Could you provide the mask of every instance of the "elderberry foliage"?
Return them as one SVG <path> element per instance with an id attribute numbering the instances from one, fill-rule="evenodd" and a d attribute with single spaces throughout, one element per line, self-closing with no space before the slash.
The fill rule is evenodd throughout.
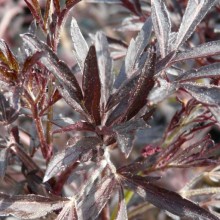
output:
<path id="1" fill-rule="evenodd" d="M 220 181 L 219 169 L 220 147 L 219 143 L 213 139 L 211 131 L 220 127 L 220 66 L 219 62 L 220 44 L 217 24 L 220 8 L 218 0 L 205 0 L 171 1 L 153 0 L 144 2 L 137 0 L 94 0 L 84 3 L 89 7 L 104 4 L 111 8 L 116 7 L 127 15 L 113 32 L 133 32 L 133 37 L 126 41 L 112 37 L 100 30 L 92 34 L 86 39 L 72 11 L 80 4 L 78 0 L 47 0 L 44 4 L 37 0 L 24 0 L 23 4 L 13 3 L 17 9 L 28 8 L 33 16 L 33 21 L 26 33 L 19 34 L 21 42 L 17 51 L 13 52 L 7 39 L 0 39 L 0 123 L 1 127 L 0 146 L 0 175 L 1 179 L 0 208 L 0 217 L 14 216 L 19 219 L 37 219 L 41 218 L 83 220 L 97 219 L 108 220 L 145 219 L 146 214 L 151 219 L 157 219 L 163 214 L 165 219 L 199 219 L 216 220 L 220 219 L 219 207 Z M 71 60 L 76 63 L 71 67 L 59 52 L 64 43 L 63 29 L 67 20 L 70 27 L 67 32 L 72 44 Z M 168 106 L 173 112 L 163 125 L 157 121 L 158 114 Z M 183 180 L 178 190 L 167 176 L 171 172 Z M 67 107 L 73 115 L 68 117 L 60 114 Z M 25 129 L 24 120 L 31 124 L 31 129 Z M 7 187 L 12 188 L 12 192 L 7 192 Z M 65 141 L 60 141 L 65 134 Z M 59 103 L 64 107 L 60 108 Z"/>

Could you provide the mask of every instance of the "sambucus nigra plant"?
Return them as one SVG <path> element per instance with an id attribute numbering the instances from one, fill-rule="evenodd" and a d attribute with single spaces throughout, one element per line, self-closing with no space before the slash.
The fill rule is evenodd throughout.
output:
<path id="1" fill-rule="evenodd" d="M 172 218 L 200 219 L 217 220 L 220 216 L 217 210 L 219 206 L 218 197 L 220 191 L 219 182 L 219 145 L 213 142 L 208 130 L 220 123 L 220 89 L 219 85 L 220 73 L 220 65 L 217 57 L 220 53 L 220 41 L 202 42 L 209 27 L 206 19 L 206 27 L 198 26 L 210 9 L 219 11 L 218 0 L 192 0 L 179 2 L 174 0 L 167 5 L 161 0 L 147 1 L 145 6 L 152 10 L 145 10 L 140 1 L 116 0 L 96 0 L 94 2 L 119 3 L 136 16 L 129 19 L 133 26 L 126 27 L 132 29 L 137 22 L 144 24 L 135 39 L 131 40 L 129 46 L 124 42 L 107 36 L 102 32 L 97 32 L 93 37 L 90 47 L 83 36 L 75 19 L 71 20 L 71 33 L 74 50 L 74 58 L 77 62 L 76 66 L 72 69 L 64 62 L 59 59 L 57 53 L 61 30 L 69 12 L 79 1 L 75 0 L 66 0 L 62 7 L 59 0 L 47 0 L 43 14 L 38 0 L 25 0 L 34 18 L 37 25 L 33 23 L 29 32 L 21 35 L 23 42 L 18 56 L 14 56 L 5 40 L 0 40 L 0 81 L 1 85 L 0 102 L 0 120 L 6 132 L 1 138 L 0 167 L 1 181 L 17 187 L 17 192 L 12 195 L 0 193 L 0 216 L 12 215 L 21 219 L 36 219 L 53 214 L 54 219 L 108 219 L 125 220 L 134 217 L 140 206 L 134 211 L 127 211 L 126 203 L 130 201 L 134 192 L 146 200 L 140 207 L 146 211 L 151 203 Z M 145 144 L 142 152 L 133 161 L 128 159 L 133 149 L 136 132 L 140 129 L 146 129 L 162 101 L 172 99 L 179 103 L 179 107 L 169 123 L 159 141 Z M 165 171 L 172 168 L 180 169 L 194 167 L 206 167 L 205 172 L 194 176 L 178 193 L 165 189 L 161 184 L 159 171 Z M 78 121 L 54 129 L 54 103 L 63 99 L 75 111 L 80 115 Z M 55 152 L 53 135 L 68 132 L 74 133 L 81 131 L 80 135 L 70 138 L 62 150 Z M 73 180 L 77 188 L 72 195 L 65 196 L 63 189 L 71 174 L 84 170 L 84 178 Z M 36 133 L 34 137 L 28 132 L 23 130 L 16 121 L 21 116 L 34 122 Z M 118 165 L 110 154 L 118 147 L 128 161 Z M 16 164 L 21 167 L 20 173 L 24 178 L 19 180 L 8 170 Z M 113 71 L 113 60 L 124 58 L 119 72 Z M 196 28 L 201 42 L 198 46 L 193 45 L 192 35 Z M 183 17 L 181 24 L 171 24 L 171 15 Z M 40 151 L 46 165 L 46 169 L 40 165 L 35 156 Z M 31 142 L 24 142 L 25 136 L 38 144 L 39 148 L 34 148 Z M 82 78 L 82 84 L 74 73 L 77 68 Z M 114 193 L 118 193 L 118 201 L 110 201 Z M 44 33 L 44 40 L 40 40 L 40 32 Z M 109 44 L 113 48 L 110 54 Z M 192 200 L 199 201 L 200 205 Z M 194 60 L 189 64 L 188 60 Z"/>

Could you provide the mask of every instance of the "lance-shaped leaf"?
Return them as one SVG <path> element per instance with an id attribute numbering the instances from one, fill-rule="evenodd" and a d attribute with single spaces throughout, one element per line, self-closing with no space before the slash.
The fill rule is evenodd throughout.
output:
<path id="1" fill-rule="evenodd" d="M 19 65 L 16 59 L 16 58 L 9 48 L 7 44 L 6 44 L 4 40 L 0 39 L 0 60 L 1 60 L 11 68 L 9 69 L 12 69 L 16 71 L 20 70 L 19 69 Z"/>
<path id="2" fill-rule="evenodd" d="M 47 168 L 44 178 L 44 182 L 45 182 L 57 174 L 73 164 L 77 161 L 80 160 L 83 162 L 87 161 L 93 157 L 97 152 L 97 146 L 101 143 L 100 139 L 99 139 L 95 137 L 85 137 L 76 143 L 72 145 L 67 147 L 66 149 L 59 152 L 52 158 Z"/>
<path id="3" fill-rule="evenodd" d="M 77 214 L 79 219 L 88 220 L 92 219 L 96 219 L 110 198 L 112 193 L 116 186 L 116 180 L 115 180 L 113 175 L 109 175 L 111 176 L 107 176 L 96 182 L 88 192 L 80 198 L 79 197 L 76 209 L 77 207 Z"/>
<path id="4" fill-rule="evenodd" d="M 175 84 L 172 84 L 161 78 L 158 79 L 159 85 L 157 84 L 150 93 L 148 97 L 148 101 L 152 104 L 156 104 L 162 101 L 169 96 L 174 93 L 177 89 Z"/>
<path id="5" fill-rule="evenodd" d="M 156 55 L 152 49 L 148 49 L 148 55 L 147 60 L 144 65 L 142 71 L 141 69 L 141 73 L 137 73 L 132 77 L 124 82 L 118 90 L 113 94 L 110 97 L 107 104 L 107 110 L 115 106 L 119 102 L 125 98 L 128 99 L 128 107 L 124 114 L 130 118 L 134 116 L 146 103 L 148 94 L 153 87 L 154 85 L 154 78 L 153 80 L 155 64 L 156 56 Z M 119 106 L 115 108 L 117 109 L 116 110 L 121 107 Z"/>
<path id="6" fill-rule="evenodd" d="M 129 179 L 123 176 L 122 180 L 127 187 L 133 190 L 146 200 L 154 205 L 159 208 L 166 210 L 171 213 L 180 217 L 186 217 L 190 219 L 196 219 L 213 220 L 217 220 L 220 218 L 218 218 L 206 210 L 200 207 L 194 203 L 186 199 L 182 198 L 179 194 L 154 185 L 150 183 L 147 183 L 143 178 L 145 177 L 141 177 Z"/>
<path id="7" fill-rule="evenodd" d="M 84 68 L 84 62 L 85 60 L 89 49 L 87 44 L 80 30 L 76 20 L 74 19 L 76 18 L 72 18 L 71 25 L 71 35 L 73 43 L 74 51 L 78 64 L 82 72 Z"/>
<path id="8" fill-rule="evenodd" d="M 41 196 L 35 195 L 29 194 L 31 195 L 17 195 L 13 196 L 1 193 L 0 196 L 0 216 L 7 216 L 12 215 L 19 219 L 38 219 L 45 216 L 49 213 L 62 208 L 69 200 L 64 198 L 56 197 L 49 198 Z"/>
<path id="9" fill-rule="evenodd" d="M 99 72 L 96 54 L 95 46 L 93 44 L 90 48 L 86 58 L 83 73 L 83 80 L 82 84 L 84 95 L 84 104 L 86 108 L 89 113 L 93 118 L 97 126 L 98 125 L 99 125 L 101 121 L 100 114 L 100 107 L 101 89 L 101 85 L 99 76 Z"/>
<path id="10" fill-rule="evenodd" d="M 168 12 L 166 6 L 162 0 L 152 0 L 151 3 L 152 10 L 151 10 L 153 25 L 155 33 L 156 36 L 159 44 L 159 48 L 162 59 L 163 58 L 167 55 L 168 51 L 168 46 L 169 48 L 168 42 L 169 44 L 169 38 L 171 30 L 171 24 Z"/>
<path id="11" fill-rule="evenodd" d="M 130 121 L 117 125 L 113 126 L 113 130 L 116 134 L 117 144 L 118 142 L 119 147 L 126 157 L 128 157 L 133 147 L 134 140 L 136 132 L 139 129 L 146 127 L 146 123 L 143 119 L 140 119 L 136 120 Z"/>
<path id="12" fill-rule="evenodd" d="M 212 105 L 217 106 L 215 105 L 220 105 L 220 98 L 219 100 L 220 94 L 220 88 L 216 86 L 209 85 L 205 85 L 189 83 L 183 83 L 182 82 L 181 87 L 185 90 L 193 97 L 200 102 L 208 105 Z"/>
<path id="13" fill-rule="evenodd" d="M 101 83 L 101 98 L 104 105 L 106 105 L 108 99 L 113 86 L 113 83 L 114 75 L 112 72 L 112 59 L 110 56 L 110 54 L 108 46 L 108 42 L 106 36 L 101 32 L 96 33 L 95 44 L 97 58 L 99 70 L 99 74 Z"/>
<path id="14" fill-rule="evenodd" d="M 211 56 L 219 55 L 220 53 L 220 41 L 211 41 L 213 42 L 208 42 L 192 48 L 181 51 L 178 51 L 173 60 L 172 61 L 172 62 L 176 62 L 189 59 L 201 58 Z"/>
<path id="15" fill-rule="evenodd" d="M 198 79 L 203 78 L 220 78 L 220 63 L 216 63 L 208 65 L 195 70 L 190 70 L 180 75 L 176 80 L 177 81 L 181 82 L 185 81 L 189 81 Z"/>
<path id="16" fill-rule="evenodd" d="M 73 124 L 68 125 L 59 129 L 54 130 L 53 133 L 53 134 L 58 133 L 66 132 L 71 131 L 95 131 L 95 130 L 94 126 L 87 122 L 80 121 L 78 122 L 77 122 Z"/>
<path id="17" fill-rule="evenodd" d="M 156 54 L 153 48 L 148 49 L 148 57 L 146 62 L 145 63 L 140 75 L 133 91 L 128 101 L 129 105 L 127 110 L 126 111 L 125 116 L 128 120 L 134 116 L 139 112 L 141 108 L 145 106 L 147 102 L 147 98 L 149 93 L 153 87 L 155 81 L 153 77 L 154 77 L 155 70 Z"/>
<path id="18" fill-rule="evenodd" d="M 123 64 L 120 71 L 119 75 L 116 80 L 114 84 L 115 87 L 118 88 L 124 80 L 130 78 L 136 70 L 135 66 L 139 61 L 141 53 L 142 53 L 149 42 L 151 36 L 152 28 L 152 21 L 150 17 L 144 24 L 142 28 L 134 41 L 134 39 L 132 39 L 128 48 L 124 63 Z"/>
<path id="19" fill-rule="evenodd" d="M 128 219 L 127 212 L 126 202 L 125 201 L 123 189 L 121 186 L 118 193 L 119 193 L 119 204 L 116 220 L 126 220 Z"/>
<path id="20" fill-rule="evenodd" d="M 186 10 L 183 17 L 182 22 L 179 29 L 175 44 L 173 49 L 176 50 L 191 36 L 196 27 L 201 21 L 209 10 L 218 0 L 189 0 L 187 6 Z"/>
<path id="21" fill-rule="evenodd" d="M 66 101 L 69 104 L 76 110 L 80 112 L 83 112 L 81 105 L 82 98 L 83 98 L 81 90 L 75 77 L 67 65 L 63 62 L 59 60 L 59 59 L 53 51 L 45 44 L 39 40 L 35 37 L 29 34 L 24 34 L 26 35 L 22 35 L 22 37 L 25 42 L 28 46 L 32 53 L 36 53 L 38 51 L 43 51 L 44 55 L 41 56 L 40 60 L 45 66 L 57 79 L 60 84 L 59 89 L 59 90 L 63 97 Z"/>

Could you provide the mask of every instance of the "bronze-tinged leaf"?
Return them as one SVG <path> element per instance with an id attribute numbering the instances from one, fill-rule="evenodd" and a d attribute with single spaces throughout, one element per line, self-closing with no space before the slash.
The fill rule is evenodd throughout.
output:
<path id="1" fill-rule="evenodd" d="M 83 73 L 83 80 L 82 84 L 84 95 L 84 104 L 87 110 L 94 120 L 94 121 L 98 126 L 101 122 L 100 113 L 100 107 L 101 89 L 101 85 L 99 76 L 99 72 L 96 54 L 95 46 L 93 44 L 90 48 L 86 58 Z"/>
<path id="2" fill-rule="evenodd" d="M 85 193 L 82 197 L 78 199 L 76 207 L 77 209 L 77 214 L 79 219 L 88 220 L 92 219 L 96 219 L 110 198 L 113 191 L 116 187 L 117 186 L 117 182 L 112 174 L 103 178 L 98 181 L 94 184 L 93 185 L 90 190 Z"/>
<path id="3" fill-rule="evenodd" d="M 126 186 L 131 189 L 137 193 L 146 200 L 154 205 L 159 208 L 162 209 L 166 210 L 171 213 L 177 216 L 182 217 L 186 217 L 189 219 L 194 219 L 215 220 L 219 220 L 219 218 L 215 216 L 208 211 L 202 208 L 189 200 L 183 198 L 178 194 L 174 192 L 157 186 L 151 183 L 146 182 L 143 177 L 138 176 L 140 177 L 136 178 L 135 177 L 131 178 L 128 178 L 124 176 L 121 176 L 122 180 L 125 185 Z"/>
<path id="4" fill-rule="evenodd" d="M 46 3 L 44 15 L 44 26 L 47 27 L 48 20 L 50 12 L 51 6 L 51 0 L 47 0 Z"/>
<path id="5" fill-rule="evenodd" d="M 56 14 L 59 15 L 60 13 L 60 11 L 61 9 L 59 0 L 53 0 L 53 4 L 55 9 Z"/>
<path id="6" fill-rule="evenodd" d="M 48 181 L 51 178 L 57 174 L 65 169 L 65 168 L 70 166 L 78 160 L 82 162 L 88 161 L 88 160 L 92 159 L 95 154 L 97 154 L 98 150 L 98 146 L 101 144 L 101 140 L 99 138 L 93 137 L 85 137 L 80 140 L 76 143 L 67 147 L 66 149 L 59 152 L 52 158 L 47 168 L 44 178 L 44 182 Z"/>
<path id="7" fill-rule="evenodd" d="M 13 196 L 1 193 L 0 196 L 0 216 L 7 216 L 12 215 L 19 219 L 38 219 L 47 215 L 47 214 L 59 209 L 64 208 L 65 204 L 69 202 L 69 199 L 67 199 L 59 197 L 48 197 L 40 196 L 32 194 L 26 195 L 15 195 Z"/>
<path id="8" fill-rule="evenodd" d="M 19 65 L 15 56 L 11 51 L 10 49 L 4 40 L 0 39 L 0 60 L 1 60 L 5 63 L 10 67 L 10 69 L 14 70 L 16 73 L 19 69 Z"/>

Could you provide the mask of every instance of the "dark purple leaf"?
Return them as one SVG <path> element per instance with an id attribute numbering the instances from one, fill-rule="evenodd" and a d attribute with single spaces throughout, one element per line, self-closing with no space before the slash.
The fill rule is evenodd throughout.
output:
<path id="1" fill-rule="evenodd" d="M 186 10 L 183 17 L 181 25 L 179 29 L 175 44 L 174 45 L 173 49 L 176 50 L 191 36 L 196 27 L 204 17 L 211 7 L 216 4 L 218 0 L 208 0 L 204 1 L 196 0 L 189 0 L 187 6 Z"/>
<path id="2" fill-rule="evenodd" d="M 163 58 L 167 55 L 169 46 L 168 44 L 171 31 L 171 24 L 168 12 L 166 6 L 162 0 L 152 0 L 151 3 L 152 11 L 151 9 L 151 14 L 154 28 L 155 34 L 157 38 L 159 44 L 159 48 L 162 59 Z"/>
<path id="3" fill-rule="evenodd" d="M 36 0 L 31 1 L 32 3 L 31 2 L 30 4 L 30 0 L 24 0 L 32 14 L 35 19 L 36 19 L 37 23 L 39 23 L 42 29 L 46 29 L 45 28 L 42 17 L 40 6 L 38 1 Z"/>
<path id="4" fill-rule="evenodd" d="M 99 76 L 99 72 L 96 54 L 95 46 L 91 46 L 89 50 L 88 54 L 86 58 L 83 73 L 83 80 L 82 84 L 84 95 L 84 104 L 87 110 L 92 117 L 97 126 L 101 123 L 100 112 L 100 107 L 101 89 L 101 85 Z"/>
<path id="5" fill-rule="evenodd" d="M 207 65 L 195 70 L 190 70 L 180 75 L 176 80 L 177 81 L 181 82 L 186 81 L 190 81 L 202 78 L 220 78 L 220 63 L 215 63 L 213 64 Z"/>
<path id="6" fill-rule="evenodd" d="M 71 35 L 73 43 L 75 55 L 79 66 L 81 70 L 82 72 L 84 68 L 84 62 L 85 60 L 89 49 L 87 44 L 78 26 L 77 21 L 73 18 L 72 17 L 71 26 Z"/>
<path id="7" fill-rule="evenodd" d="M 175 57 L 176 51 L 173 51 L 171 52 L 164 58 L 159 61 L 156 66 L 156 73 L 158 73 L 163 70 L 167 68 L 167 67 L 171 65 L 172 59 Z"/>
<path id="8" fill-rule="evenodd" d="M 201 58 L 210 56 L 219 55 L 220 53 L 220 41 L 211 41 L 213 42 L 208 42 L 192 48 L 177 52 L 176 56 L 175 57 L 172 61 L 173 62 L 175 62 L 190 59 Z"/>
<path id="9" fill-rule="evenodd" d="M 98 32 L 96 35 L 95 43 L 97 60 L 98 61 L 99 73 L 101 84 L 101 98 L 104 105 L 106 105 L 108 99 L 111 91 L 113 87 L 113 81 L 114 75 L 112 72 L 112 59 L 111 59 L 106 36 L 101 32 Z"/>
<path id="10" fill-rule="evenodd" d="M 69 105 L 79 112 L 83 112 L 81 104 L 82 98 L 83 98 L 81 90 L 75 77 L 69 68 L 64 62 L 60 61 L 56 55 L 47 45 L 40 41 L 35 37 L 29 34 L 24 34 L 26 35 L 22 35 L 22 37 L 25 42 L 28 46 L 32 53 L 36 53 L 37 51 L 42 52 L 40 51 L 46 52 L 43 54 L 45 55 L 40 58 L 40 60 L 50 72 L 54 74 L 54 75 L 60 83 L 59 90 L 63 97 Z"/>
<path id="11" fill-rule="evenodd" d="M 108 117 L 106 122 L 105 124 L 106 126 L 110 126 L 114 124 L 116 124 L 123 121 L 125 119 L 124 114 L 124 113 L 128 107 L 129 103 L 128 104 L 128 99 L 125 97 L 124 99 L 120 101 L 120 102 L 116 108 L 112 111 Z"/>
<path id="12" fill-rule="evenodd" d="M 95 130 L 94 126 L 87 122 L 85 122 L 79 121 L 81 122 L 77 122 L 73 124 L 68 125 L 59 129 L 54 130 L 53 133 L 53 134 L 65 132 L 72 131 L 95 131 Z"/>
<path id="13" fill-rule="evenodd" d="M 119 147 L 121 150 L 125 155 L 127 157 L 129 156 L 133 147 L 134 140 L 136 132 L 139 129 L 146 127 L 146 123 L 143 119 L 140 119 L 136 120 L 130 121 L 117 125 L 113 126 L 113 130 L 116 134 L 117 144 L 118 142 Z"/>
<path id="14" fill-rule="evenodd" d="M 106 123 L 107 127 L 118 120 L 122 120 L 125 118 L 129 119 L 139 112 L 142 107 L 147 103 L 147 97 L 151 89 L 153 88 L 154 82 L 153 75 L 154 77 L 155 59 L 155 54 L 150 48 L 149 53 L 149 55 L 146 62 L 145 63 L 143 68 L 140 73 L 138 73 L 128 80 L 111 96 L 110 96 L 109 100 L 107 104 L 107 109 L 111 108 L 117 104 L 119 101 L 120 103 L 113 111 L 109 116 L 107 121 Z"/>
<path id="15" fill-rule="evenodd" d="M 133 91 L 137 83 L 140 76 L 140 73 L 137 73 L 123 83 L 114 94 L 111 95 L 108 100 L 106 110 L 107 111 L 112 108 L 116 105 L 122 100 L 129 95 L 129 92 L 130 94 L 132 90 Z"/>
<path id="16" fill-rule="evenodd" d="M 92 219 L 96 219 L 99 214 L 102 210 L 110 198 L 113 191 L 116 187 L 117 185 L 116 181 L 112 175 L 103 178 L 93 185 L 91 189 L 88 191 L 81 197 L 78 200 L 76 208 L 77 208 L 77 214 L 79 219 L 88 220 Z"/>
<path id="17" fill-rule="evenodd" d="M 127 212 L 126 202 L 125 202 L 123 189 L 121 186 L 119 189 L 119 205 L 117 215 L 116 220 L 126 220 L 128 219 Z"/>
<path id="18" fill-rule="evenodd" d="M 139 61 L 140 58 L 142 53 L 149 42 L 151 36 L 152 28 L 152 22 L 150 17 L 144 24 L 142 27 L 142 28 L 136 38 L 131 40 L 127 52 L 124 63 L 123 64 L 120 71 L 119 75 L 116 80 L 114 84 L 114 85 L 117 89 L 125 79 L 129 79 L 137 70 L 137 68 L 136 66 Z"/>
<path id="19" fill-rule="evenodd" d="M 186 199 L 182 198 L 179 194 L 154 185 L 145 181 L 140 177 L 136 179 L 136 178 L 129 179 L 123 176 L 122 179 L 125 185 L 129 188 L 130 188 L 136 192 L 142 197 L 154 205 L 159 208 L 164 209 L 173 214 L 182 217 L 187 217 L 190 219 L 195 219 L 214 220 L 218 220 L 218 218 L 206 210 L 200 207 L 194 203 Z"/>
<path id="20" fill-rule="evenodd" d="M 49 179 L 65 169 L 65 168 L 70 166 L 78 160 L 82 161 L 83 162 L 90 160 L 97 152 L 98 146 L 101 142 L 101 140 L 95 137 L 85 137 L 77 142 L 77 143 L 67 147 L 66 149 L 59 152 L 52 158 L 47 168 L 44 178 L 44 182 L 48 181 Z"/>
<path id="21" fill-rule="evenodd" d="M 181 83 L 181 87 L 185 90 L 194 98 L 198 101 L 205 104 L 210 105 L 217 106 L 215 105 L 220 105 L 220 98 L 219 100 L 220 94 L 220 88 L 216 86 L 209 85 L 205 85 L 189 83 Z"/>
<path id="22" fill-rule="evenodd" d="M 40 195 L 44 196 L 49 197 L 50 193 L 52 190 L 49 184 L 47 183 L 42 183 L 42 178 L 37 175 L 37 170 L 33 170 L 33 171 L 25 173 L 23 170 L 23 173 L 26 178 L 27 182 L 27 186 L 30 192 L 36 194 L 36 195 Z"/>
<path id="23" fill-rule="evenodd" d="M 37 219 L 45 216 L 49 213 L 62 208 L 69 200 L 64 198 L 56 197 L 49 198 L 41 196 L 35 195 L 29 194 L 31 195 L 17 195 L 13 196 L 4 194 L 0 194 L 0 216 L 7 216 L 12 215 L 19 219 Z"/>
<path id="24" fill-rule="evenodd" d="M 146 158 L 143 158 L 139 161 L 134 162 L 130 164 L 121 167 L 116 171 L 121 174 L 124 175 L 124 173 L 130 173 L 132 175 L 139 172 L 139 171 L 143 171 L 146 170 L 154 165 L 157 161 L 158 156 L 158 152 L 155 152 L 155 154 L 150 155 Z M 152 180 L 153 181 L 157 180 L 159 178 L 157 177 L 150 177 Z M 150 178 L 149 181 L 150 182 L 151 182 Z"/>
<path id="25" fill-rule="evenodd" d="M 139 16 L 141 16 L 142 13 L 141 8 L 139 1 L 140 0 L 132 0 L 134 1 L 126 0 L 121 0 L 122 5 L 128 9 L 136 15 Z"/>
<path id="26" fill-rule="evenodd" d="M 150 93 L 148 97 L 148 102 L 149 100 L 150 104 L 156 104 L 162 101 L 175 92 L 177 89 L 175 85 L 176 84 L 172 84 L 161 78 L 158 79 L 159 83 L 159 86 L 155 86 L 151 92 Z"/>
<path id="27" fill-rule="evenodd" d="M 38 50 L 37 52 L 25 59 L 25 61 L 23 65 L 22 72 L 24 74 L 32 68 L 44 54 L 44 51 L 39 52 Z"/>
<path id="28" fill-rule="evenodd" d="M 142 69 L 136 85 L 135 86 L 134 90 L 132 92 L 128 102 L 129 104 L 128 108 L 126 111 L 126 118 L 129 119 L 131 118 L 139 112 L 141 108 L 145 106 L 147 102 L 147 98 L 149 93 L 153 87 L 155 81 L 153 77 L 154 77 L 155 71 L 155 66 L 156 56 L 155 52 L 153 48 L 152 48 L 148 50 L 148 55 L 149 53 L 147 60 L 144 65 L 143 69 Z"/>

